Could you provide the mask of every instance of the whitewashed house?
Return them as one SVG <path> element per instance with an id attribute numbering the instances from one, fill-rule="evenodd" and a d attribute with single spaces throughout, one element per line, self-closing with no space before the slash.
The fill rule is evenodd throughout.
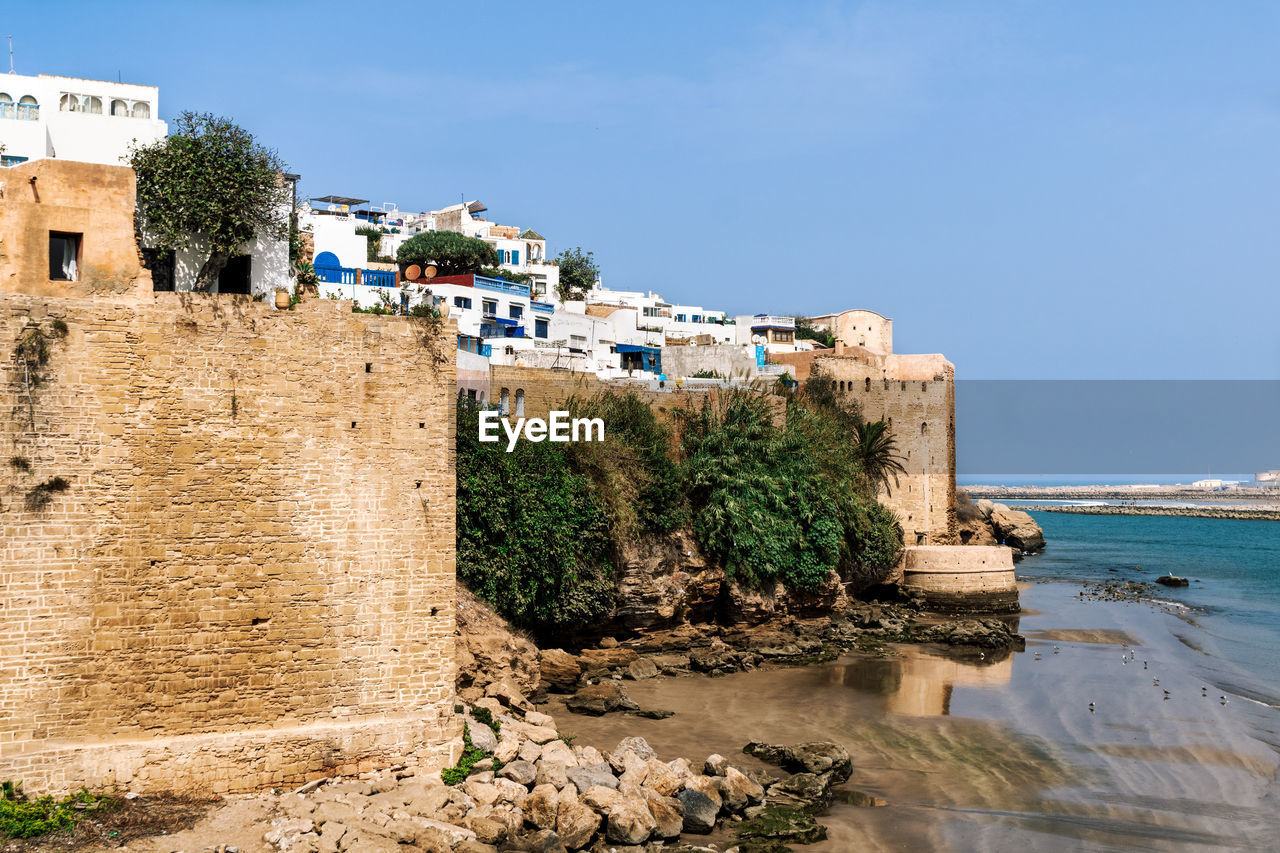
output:
<path id="1" fill-rule="evenodd" d="M 0 165 L 5 166 L 41 158 L 54 158 L 109 165 L 120 165 L 127 159 L 132 143 L 149 144 L 164 138 L 168 132 L 167 123 L 158 119 L 158 87 L 41 74 L 36 76 L 8 74 L 0 77 Z"/>

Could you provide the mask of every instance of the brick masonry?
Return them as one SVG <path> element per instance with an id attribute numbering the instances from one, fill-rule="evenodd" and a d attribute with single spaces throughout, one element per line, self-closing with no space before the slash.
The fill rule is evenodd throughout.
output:
<path id="1" fill-rule="evenodd" d="M 454 372 L 451 324 L 440 330 L 446 362 L 435 365 L 416 320 L 351 314 L 349 303 L 309 300 L 286 312 L 241 297 L 149 292 L 146 276 L 128 297 L 0 293 L 0 462 L 0 778 L 24 779 L 30 792 L 117 783 L 141 790 L 244 791 L 409 759 L 436 767 L 450 759 L 460 735 L 446 702 L 454 686 Z M 13 347 L 29 322 L 52 332 L 55 318 L 66 324 L 66 338 L 52 341 L 42 384 L 32 384 Z M 28 505 L 33 487 L 59 476 L 70 484 L 44 507 Z"/>

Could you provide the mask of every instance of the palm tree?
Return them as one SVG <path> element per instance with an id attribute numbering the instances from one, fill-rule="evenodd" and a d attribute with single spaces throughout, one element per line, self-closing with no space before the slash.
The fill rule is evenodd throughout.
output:
<path id="1" fill-rule="evenodd" d="M 896 448 L 896 442 L 886 421 L 880 420 L 872 422 L 863 422 L 856 427 L 857 441 L 855 447 L 855 456 L 861 464 L 863 475 L 873 488 L 884 487 L 887 494 L 892 494 L 888 483 L 892 479 L 894 486 L 898 485 L 898 475 L 907 473 Z"/>

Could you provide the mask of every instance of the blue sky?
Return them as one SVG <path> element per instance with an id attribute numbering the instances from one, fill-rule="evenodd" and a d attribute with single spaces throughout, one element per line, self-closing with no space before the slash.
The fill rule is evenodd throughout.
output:
<path id="1" fill-rule="evenodd" d="M 189 109 L 229 114 L 283 154 L 310 195 L 349 194 L 421 209 L 479 197 L 499 222 L 538 229 L 557 250 L 578 245 L 594 251 L 610 287 L 659 290 L 670 299 L 738 312 L 813 312 L 868 306 L 894 318 L 898 352 L 945 352 L 964 378 L 1279 378 L 1280 365 L 1280 64 L 1275 63 L 1280 4 L 1144 2 L 856 3 L 486 3 L 9 4 L 0 19 L 15 37 L 18 70 L 159 84 L 162 119 Z"/>

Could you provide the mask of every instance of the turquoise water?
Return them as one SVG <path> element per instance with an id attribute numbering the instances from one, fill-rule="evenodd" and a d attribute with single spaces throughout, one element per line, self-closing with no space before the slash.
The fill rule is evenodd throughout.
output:
<path id="1" fill-rule="evenodd" d="M 1044 531 L 1048 546 L 1043 553 L 1022 559 L 1017 568 L 1019 577 L 1077 582 L 1130 579 L 1151 581 L 1163 574 L 1176 574 L 1193 580 L 1189 589 L 1159 588 L 1156 598 L 1175 604 L 1189 629 L 1178 637 L 1199 653 L 1200 673 L 1224 689 L 1280 708 L 1280 522 L 1166 517 L 1073 515 L 1060 513 L 1031 512 Z"/>

